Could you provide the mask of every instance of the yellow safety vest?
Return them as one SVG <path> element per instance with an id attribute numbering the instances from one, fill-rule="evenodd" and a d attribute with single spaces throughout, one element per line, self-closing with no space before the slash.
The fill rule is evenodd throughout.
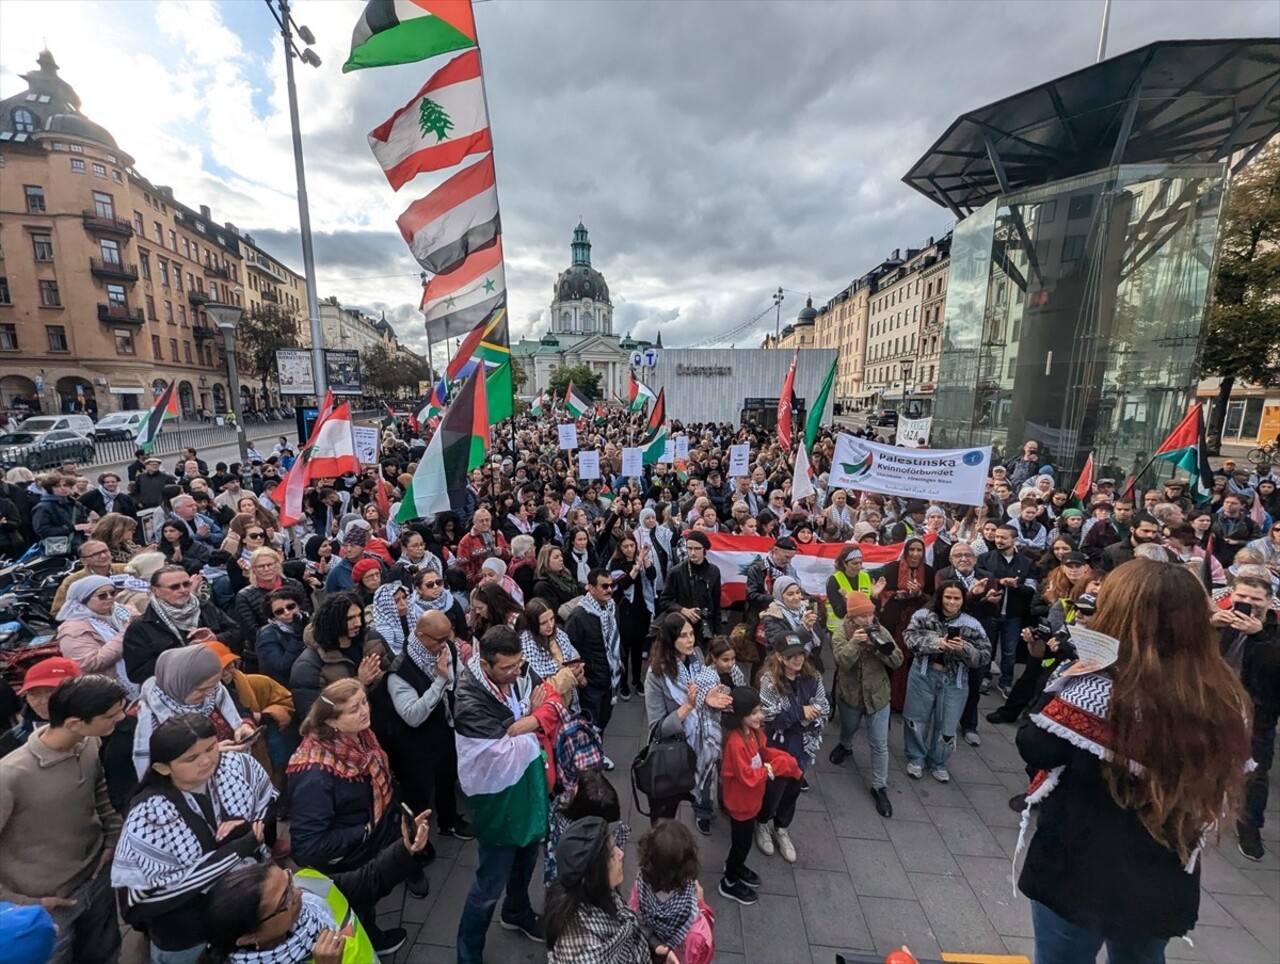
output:
<path id="1" fill-rule="evenodd" d="M 858 590 L 870 598 L 872 594 L 872 583 L 870 575 L 863 569 L 858 576 Z M 838 617 L 828 601 L 827 608 L 827 629 L 833 634 L 840 624 L 842 620 Z M 854 589 L 843 571 L 837 570 L 833 574 L 840 588 L 846 595 Z"/>
<path id="2" fill-rule="evenodd" d="M 330 878 L 316 870 L 308 868 L 299 871 L 294 875 L 297 886 L 308 892 L 324 898 L 332 912 L 336 923 L 336 929 L 340 931 L 349 924 L 353 926 L 353 936 L 347 938 L 344 945 L 343 964 L 367 964 L 378 961 L 368 934 L 346 898 Z"/>

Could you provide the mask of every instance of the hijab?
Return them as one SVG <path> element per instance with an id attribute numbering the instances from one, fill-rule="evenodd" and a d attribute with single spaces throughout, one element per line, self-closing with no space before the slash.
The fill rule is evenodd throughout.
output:
<path id="1" fill-rule="evenodd" d="M 217 654 L 205 646 L 198 645 L 166 650 L 156 660 L 155 675 L 156 686 L 166 695 L 180 703 L 203 682 L 221 674 L 222 666 Z"/>

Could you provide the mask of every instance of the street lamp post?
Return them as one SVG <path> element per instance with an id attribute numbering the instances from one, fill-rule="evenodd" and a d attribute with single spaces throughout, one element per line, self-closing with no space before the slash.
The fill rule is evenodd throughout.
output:
<path id="1" fill-rule="evenodd" d="M 240 401 L 240 390 L 235 353 L 234 332 L 243 313 L 242 307 L 231 304 L 207 303 L 204 310 L 222 333 L 224 350 L 227 364 L 231 409 L 235 417 L 235 426 L 242 470 L 248 467 L 248 452 L 244 421 Z"/>
<path id="2" fill-rule="evenodd" d="M 913 359 L 902 359 L 900 363 L 902 379 L 902 410 L 899 417 L 906 417 L 907 411 L 907 382 L 910 376 L 913 363 Z"/>

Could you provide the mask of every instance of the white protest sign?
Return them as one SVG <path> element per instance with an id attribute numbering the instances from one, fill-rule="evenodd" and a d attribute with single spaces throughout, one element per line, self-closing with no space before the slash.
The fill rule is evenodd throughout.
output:
<path id="1" fill-rule="evenodd" d="M 643 453 L 640 447 L 624 447 L 622 451 L 621 474 L 626 477 L 636 477 L 643 476 Z"/>
<path id="2" fill-rule="evenodd" d="M 578 442 L 576 425 L 572 423 L 564 423 L 558 425 L 559 449 L 570 450 L 578 448 Z"/>
<path id="3" fill-rule="evenodd" d="M 378 464 L 379 432 L 377 426 L 369 426 L 355 425 L 352 429 L 355 453 L 360 463 L 365 464 Z"/>
<path id="4" fill-rule="evenodd" d="M 594 450 L 584 450 L 578 453 L 578 477 L 583 480 L 600 478 L 599 463 L 599 453 Z"/>
<path id="5" fill-rule="evenodd" d="M 919 448 L 927 445 L 931 428 L 932 416 L 917 419 L 899 418 L 896 434 L 896 440 L 899 445 L 909 448 Z"/>
<path id="6" fill-rule="evenodd" d="M 837 437 L 829 479 L 829 487 L 861 490 L 903 497 L 978 506 L 983 500 L 991 453 L 989 446 L 960 449 L 936 449 L 912 450 L 878 444 L 842 432 Z"/>
<path id="7" fill-rule="evenodd" d="M 1077 651 L 1078 659 L 1064 670 L 1063 674 L 1068 676 L 1096 672 L 1115 663 L 1118 659 L 1119 641 L 1110 636 L 1072 624 L 1069 628 L 1071 640 Z"/>
<path id="8" fill-rule="evenodd" d="M 749 457 L 750 447 L 748 443 L 730 445 L 729 453 L 728 476 L 732 478 L 746 477 L 749 473 Z"/>
<path id="9" fill-rule="evenodd" d="M 669 438 L 665 441 L 664 453 L 660 461 L 664 463 L 670 464 L 679 458 L 678 451 L 678 442 Z"/>
<path id="10" fill-rule="evenodd" d="M 674 458 L 678 460 L 687 460 L 689 456 L 689 437 L 686 435 L 677 435 L 674 441 Z"/>

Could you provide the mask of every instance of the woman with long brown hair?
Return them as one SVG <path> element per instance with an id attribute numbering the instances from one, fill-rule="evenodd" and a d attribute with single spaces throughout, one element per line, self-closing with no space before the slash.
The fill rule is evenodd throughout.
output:
<path id="1" fill-rule="evenodd" d="M 1090 628 L 1120 641 L 1116 663 L 1099 671 L 1060 676 L 1046 688 L 1051 700 L 1022 724 L 1016 741 L 1023 759 L 1037 771 L 1027 795 L 1028 806 L 1039 804 L 1039 819 L 1018 884 L 1031 901 L 1037 964 L 1066 964 L 1093 959 L 1105 942 L 1110 962 L 1164 962 L 1166 941 L 1189 932 L 1197 922 L 1200 897 L 1199 853 L 1208 835 L 1239 808 L 1250 751 L 1248 697 L 1218 650 L 1205 594 L 1196 577 L 1181 566 L 1137 559 L 1115 569 L 1102 585 Z"/>

